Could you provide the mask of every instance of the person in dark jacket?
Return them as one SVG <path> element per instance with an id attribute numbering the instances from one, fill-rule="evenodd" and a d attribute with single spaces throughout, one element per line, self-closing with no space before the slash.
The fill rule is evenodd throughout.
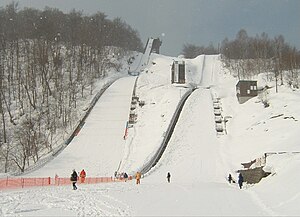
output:
<path id="1" fill-rule="evenodd" d="M 73 190 L 76 190 L 77 188 L 76 183 L 78 179 L 78 176 L 76 171 L 75 170 L 74 168 L 72 175 L 71 173 L 71 178 L 70 179 L 72 183 L 73 187 Z"/>
<path id="2" fill-rule="evenodd" d="M 238 182 L 240 190 L 241 189 L 244 181 L 244 179 L 241 173 L 240 173 L 238 177 Z"/>
<path id="3" fill-rule="evenodd" d="M 170 180 L 171 176 L 169 171 L 167 174 L 167 180 L 169 184 L 170 182 Z"/>
<path id="4" fill-rule="evenodd" d="M 128 179 L 128 175 L 125 171 L 124 176 L 125 183 Z"/>
<path id="5" fill-rule="evenodd" d="M 231 174 L 229 174 L 228 179 L 229 183 L 233 182 L 232 181 L 232 177 Z"/>

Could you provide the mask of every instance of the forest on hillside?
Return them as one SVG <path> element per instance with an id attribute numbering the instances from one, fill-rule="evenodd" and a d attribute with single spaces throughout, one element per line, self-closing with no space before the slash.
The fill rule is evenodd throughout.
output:
<path id="1" fill-rule="evenodd" d="M 263 33 L 254 37 L 249 36 L 246 30 L 242 29 L 236 34 L 236 38 L 232 40 L 225 38 L 220 45 L 216 48 L 212 43 L 207 46 L 199 46 L 191 44 L 185 44 L 182 51 L 184 56 L 187 58 L 194 58 L 199 55 L 204 54 L 221 54 L 224 65 L 226 67 L 237 76 L 239 80 L 250 79 L 259 74 L 265 72 L 270 72 L 273 74 L 268 78 L 278 80 L 282 84 L 286 81 L 288 85 L 299 88 L 300 76 L 299 77 L 300 63 L 300 52 L 295 46 L 291 46 L 288 42 L 286 42 L 283 35 L 276 36 L 273 38 L 269 38 L 268 34 Z"/>
<path id="2" fill-rule="evenodd" d="M 82 112 L 77 108 L 80 103 L 89 99 L 94 92 L 94 84 L 101 79 L 105 78 L 108 71 L 115 71 L 116 73 L 122 69 L 121 60 L 134 51 L 143 51 L 143 45 L 137 31 L 133 29 L 119 18 L 112 20 L 107 19 L 105 14 L 99 12 L 89 16 L 84 15 L 79 11 L 74 10 L 66 14 L 57 9 L 46 7 L 43 11 L 31 8 L 18 9 L 18 4 L 12 3 L 0 9 L 0 138 L 0 172 L 23 171 L 32 164 L 36 163 L 41 157 L 41 153 L 51 153 L 54 147 L 62 143 L 65 138 L 73 128 Z"/>

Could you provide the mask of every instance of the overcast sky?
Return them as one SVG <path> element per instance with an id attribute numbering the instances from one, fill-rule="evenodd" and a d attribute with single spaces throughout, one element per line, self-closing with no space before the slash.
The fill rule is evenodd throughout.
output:
<path id="1" fill-rule="evenodd" d="M 270 38 L 282 34 L 287 42 L 300 49 L 300 0 L 18 0 L 14 2 L 19 2 L 19 8 L 28 7 L 33 7 L 42 9 L 46 6 L 58 8 L 67 13 L 72 9 L 81 10 L 85 14 L 89 15 L 99 11 L 107 15 L 108 19 L 119 17 L 139 32 L 142 42 L 146 43 L 148 37 L 160 37 L 163 42 L 161 49 L 162 54 L 173 56 L 177 56 L 182 50 L 184 44 L 189 43 L 199 46 L 204 45 L 208 45 L 211 41 L 216 46 L 226 37 L 233 39 L 241 28 L 245 29 L 250 37 L 263 32 L 267 32 Z M 7 5 L 12 0 L 0 0 L 0 7 Z"/>

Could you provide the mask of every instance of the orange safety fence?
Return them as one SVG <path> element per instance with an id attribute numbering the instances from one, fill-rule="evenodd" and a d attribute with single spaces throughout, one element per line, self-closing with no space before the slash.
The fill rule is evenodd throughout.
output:
<path id="1" fill-rule="evenodd" d="M 62 178 L 58 177 L 54 178 L 49 177 L 41 178 L 16 178 L 9 177 L 5 178 L 0 178 L 0 190 L 6 189 L 21 188 L 31 187 L 46 186 L 56 186 L 67 185 L 71 185 L 71 183 L 70 178 Z M 80 179 L 77 182 L 77 184 L 92 184 L 101 183 L 118 182 L 122 182 L 126 180 L 124 179 L 120 179 L 109 177 L 86 177 L 83 183 Z"/>

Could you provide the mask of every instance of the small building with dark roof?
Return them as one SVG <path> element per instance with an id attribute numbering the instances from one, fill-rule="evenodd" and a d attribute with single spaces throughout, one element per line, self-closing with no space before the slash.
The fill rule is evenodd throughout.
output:
<path id="1" fill-rule="evenodd" d="M 240 80 L 236 85 L 236 93 L 239 103 L 241 104 L 254 97 L 258 95 L 257 85 L 257 81 L 249 80 Z"/>

